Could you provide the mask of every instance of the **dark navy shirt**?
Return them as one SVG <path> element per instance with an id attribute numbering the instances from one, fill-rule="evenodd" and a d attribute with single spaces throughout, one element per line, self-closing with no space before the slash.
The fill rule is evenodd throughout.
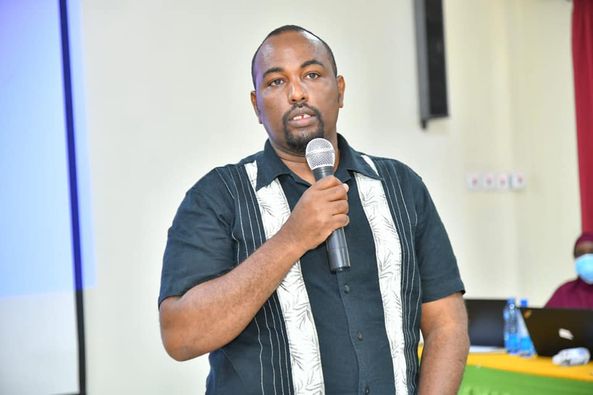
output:
<path id="1" fill-rule="evenodd" d="M 401 245 L 401 305 L 403 321 L 401 332 L 405 344 L 406 380 L 408 393 L 416 393 L 418 370 L 417 349 L 421 304 L 458 292 L 463 292 L 463 287 L 448 238 L 428 193 L 419 177 L 403 164 L 394 160 L 372 157 L 377 172 L 339 135 L 340 161 L 335 176 L 350 187 L 348 194 L 350 222 L 345 231 L 352 267 L 346 271 L 333 274 L 329 269 L 325 243 L 305 254 L 299 261 L 317 332 L 325 393 L 342 395 L 371 393 L 382 394 L 395 394 L 393 361 L 386 330 L 374 238 L 359 195 L 356 173 L 382 183 Z M 215 169 L 190 189 L 181 205 L 170 229 L 164 260 L 159 303 L 168 296 L 181 296 L 191 287 L 230 271 L 265 241 L 261 216 L 255 193 L 278 178 L 291 211 L 310 185 L 289 170 L 276 155 L 268 141 L 263 151 L 249 157 L 237 164 Z M 276 292 L 257 314 L 253 321 L 237 339 L 210 355 L 211 370 L 207 385 L 207 394 L 296 394 L 291 373 L 291 358 L 284 319 Z M 243 165 L 255 161 L 257 165 L 257 182 L 254 189 L 249 181 Z"/>

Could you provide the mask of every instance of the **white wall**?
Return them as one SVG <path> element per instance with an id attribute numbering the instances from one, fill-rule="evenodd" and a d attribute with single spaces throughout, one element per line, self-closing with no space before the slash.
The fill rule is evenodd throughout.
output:
<path id="1" fill-rule="evenodd" d="M 513 169 L 523 170 L 528 180 L 528 189 L 517 193 L 473 193 L 457 190 L 456 202 L 465 203 L 450 214 L 464 219 L 460 229 L 449 226 L 468 287 L 468 296 L 527 296 L 533 304 L 544 304 L 558 284 L 574 276 L 571 253 L 572 245 L 580 230 L 578 186 L 570 40 L 570 18 L 572 6 L 571 2 L 538 0 L 518 1 L 508 0 L 495 2 L 483 1 L 446 1 L 447 46 L 452 117 L 445 123 L 447 128 L 459 133 L 460 161 L 464 171 L 479 170 L 503 171 Z M 449 196 L 453 191 L 444 190 Z"/>
<path id="2" fill-rule="evenodd" d="M 415 49 L 412 1 L 375 0 L 344 2 L 338 0 L 289 2 L 266 0 L 249 3 L 237 0 L 223 2 L 187 1 L 101 1 L 83 4 L 87 107 L 95 224 L 97 285 L 85 294 L 90 394 L 135 393 L 202 393 L 207 367 L 205 358 L 178 364 L 167 357 L 160 343 L 156 303 L 166 231 L 186 190 L 212 166 L 233 162 L 261 148 L 267 135 L 257 122 L 249 103 L 251 55 L 267 32 L 285 23 L 301 24 L 325 38 L 332 47 L 347 84 L 345 105 L 338 128 L 358 150 L 402 159 L 423 176 L 447 225 L 470 296 L 504 297 L 511 294 L 528 296 L 535 304 L 542 304 L 560 281 L 571 276 L 570 249 L 579 227 L 569 30 L 571 3 L 559 0 L 445 1 L 447 61 L 451 118 L 433 122 L 425 132 L 418 125 Z M 463 181 L 467 171 L 525 170 L 529 184 L 525 191 L 514 193 L 467 192 Z"/>
<path id="3" fill-rule="evenodd" d="M 539 1 L 513 2 L 512 19 L 508 29 L 511 33 L 510 58 L 511 68 L 516 72 L 511 76 L 512 120 L 514 130 L 511 146 L 516 167 L 523 168 L 530 177 L 530 187 L 515 200 L 515 222 L 518 242 L 515 256 L 522 293 L 532 296 L 534 301 L 545 303 L 551 292 L 559 283 L 575 277 L 572 253 L 573 244 L 580 231 L 580 200 L 578 194 L 578 168 L 576 152 L 576 129 L 574 115 L 574 100 L 570 34 L 570 22 L 571 2 Z"/>

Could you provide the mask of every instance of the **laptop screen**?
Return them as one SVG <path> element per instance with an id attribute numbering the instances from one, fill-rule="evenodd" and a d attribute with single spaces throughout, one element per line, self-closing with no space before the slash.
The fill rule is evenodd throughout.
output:
<path id="1" fill-rule="evenodd" d="M 504 336 L 503 332 L 504 328 L 503 311 L 506 304 L 506 299 L 467 299 L 466 297 L 465 301 L 468 314 L 469 324 L 469 332 L 470 342 L 472 346 L 504 347 Z"/>
<path id="2" fill-rule="evenodd" d="M 552 356 L 564 349 L 578 347 L 583 347 L 588 348 L 591 353 L 593 353 L 593 310 L 575 309 L 528 308 L 520 308 L 521 312 L 538 356 Z"/>

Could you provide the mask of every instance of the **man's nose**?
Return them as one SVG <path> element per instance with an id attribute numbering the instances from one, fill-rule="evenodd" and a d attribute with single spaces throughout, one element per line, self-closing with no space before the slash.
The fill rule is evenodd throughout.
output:
<path id="1" fill-rule="evenodd" d="M 306 89 L 303 85 L 301 81 L 294 81 L 290 83 L 289 96 L 289 101 L 292 103 L 296 103 L 300 102 L 307 101 L 308 95 Z"/>

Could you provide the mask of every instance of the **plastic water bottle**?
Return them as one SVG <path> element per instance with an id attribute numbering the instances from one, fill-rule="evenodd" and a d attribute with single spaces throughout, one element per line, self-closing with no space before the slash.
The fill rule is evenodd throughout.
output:
<path id="1" fill-rule="evenodd" d="M 519 355 L 527 357 L 534 355 L 535 352 L 534 347 L 525 323 L 520 311 L 517 312 L 517 317 L 519 344 Z M 528 300 L 524 298 L 520 300 L 520 307 L 525 309 L 528 305 Z"/>
<path id="2" fill-rule="evenodd" d="M 504 328 L 504 342 L 506 350 L 510 354 L 517 354 L 519 349 L 518 324 L 517 309 L 515 299 L 514 297 L 507 300 L 507 305 L 503 308 Z"/>

